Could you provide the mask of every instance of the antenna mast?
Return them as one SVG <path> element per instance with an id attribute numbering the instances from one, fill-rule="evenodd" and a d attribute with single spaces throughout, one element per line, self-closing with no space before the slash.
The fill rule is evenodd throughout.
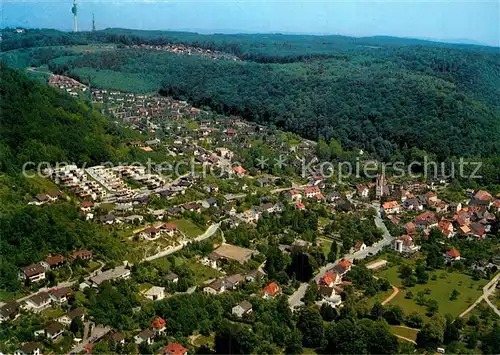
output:
<path id="1" fill-rule="evenodd" d="M 96 30 L 95 19 L 95 15 L 96 14 L 92 13 L 92 31 L 95 32 Z"/>
<path id="2" fill-rule="evenodd" d="M 72 11 L 74 17 L 73 32 L 78 32 L 77 14 L 77 0 L 73 0 L 73 4 Z"/>

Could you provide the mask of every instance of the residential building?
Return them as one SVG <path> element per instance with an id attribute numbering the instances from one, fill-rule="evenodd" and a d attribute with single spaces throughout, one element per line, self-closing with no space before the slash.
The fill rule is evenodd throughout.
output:
<path id="1" fill-rule="evenodd" d="M 346 259 L 341 259 L 338 264 L 334 266 L 333 270 L 336 272 L 342 277 L 352 268 L 352 262 Z"/>
<path id="2" fill-rule="evenodd" d="M 161 300 L 165 298 L 165 287 L 153 286 L 144 293 L 144 296 L 149 299 L 153 301 L 156 301 Z"/>
<path id="3" fill-rule="evenodd" d="M 438 221 L 437 217 L 435 213 L 428 211 L 426 211 L 422 213 L 415 217 L 415 223 L 417 227 L 422 228 L 431 228 L 437 226 L 438 222 Z"/>
<path id="4" fill-rule="evenodd" d="M 112 269 L 108 270 L 97 274 L 97 275 L 90 278 L 90 280 L 93 284 L 93 286 L 97 287 L 105 281 L 109 281 L 117 279 L 127 279 L 129 278 L 131 274 L 130 269 L 123 265 L 122 265 Z"/>
<path id="5" fill-rule="evenodd" d="M 65 259 L 63 256 L 59 255 L 54 255 L 56 256 L 48 256 L 43 263 L 43 266 L 47 269 L 56 269 L 60 267 L 65 264 Z"/>
<path id="6" fill-rule="evenodd" d="M 396 201 L 388 201 L 383 204 L 382 207 L 386 215 L 387 214 L 396 214 L 400 212 L 400 204 Z"/>
<path id="7" fill-rule="evenodd" d="M 210 294 L 219 294 L 224 292 L 228 289 L 228 285 L 225 279 L 221 278 L 215 280 L 202 289 L 204 290 L 203 291 Z"/>
<path id="8" fill-rule="evenodd" d="M 400 253 L 412 253 L 418 251 L 420 248 L 420 246 L 415 245 L 411 236 L 407 235 L 402 235 L 394 241 L 394 250 Z"/>
<path id="9" fill-rule="evenodd" d="M 73 260 L 79 258 L 83 260 L 88 260 L 92 259 L 93 255 L 93 252 L 89 250 L 77 250 L 73 252 L 72 255 Z"/>
<path id="10" fill-rule="evenodd" d="M 240 318 L 244 316 L 244 315 L 252 312 L 252 306 L 248 301 L 244 300 L 239 304 L 232 308 L 232 314 L 235 315 Z"/>
<path id="11" fill-rule="evenodd" d="M 37 342 L 29 342 L 24 344 L 18 349 L 14 352 L 14 355 L 41 355 L 41 344 Z"/>
<path id="12" fill-rule="evenodd" d="M 152 322 L 151 327 L 156 335 L 162 335 L 166 330 L 166 322 L 163 318 L 159 317 L 156 317 Z"/>
<path id="13" fill-rule="evenodd" d="M 460 252 L 456 249 L 454 248 L 447 251 L 446 250 L 445 257 L 447 261 L 456 261 L 460 260 Z"/>
<path id="14" fill-rule="evenodd" d="M 273 282 L 271 282 L 265 286 L 261 292 L 263 298 L 268 299 L 273 298 L 281 293 L 281 290 L 277 283 Z"/>
<path id="15" fill-rule="evenodd" d="M 20 307 L 18 303 L 14 301 L 10 301 L 12 302 L 8 302 L 0 307 L 0 324 L 14 319 L 18 317 L 19 315 L 19 309 Z"/>
<path id="16" fill-rule="evenodd" d="M 61 336 L 64 331 L 64 326 L 60 323 L 54 321 L 45 328 L 45 335 L 48 339 L 55 340 L 60 336 Z"/>
<path id="17" fill-rule="evenodd" d="M 163 349 L 162 353 L 165 355 L 187 355 L 188 353 L 188 349 L 184 348 L 181 344 L 175 343 L 170 343 Z"/>
<path id="18" fill-rule="evenodd" d="M 357 241 L 353 248 L 353 251 L 356 252 L 364 250 L 367 248 L 366 244 L 362 241 Z"/>
<path id="19" fill-rule="evenodd" d="M 57 322 L 58 322 L 66 326 L 69 326 L 73 320 L 74 319 L 79 317 L 83 322 L 85 318 L 84 312 L 82 308 L 75 308 L 64 315 L 57 318 Z"/>
<path id="20" fill-rule="evenodd" d="M 52 301 L 48 293 L 46 292 L 40 292 L 25 300 L 22 306 L 24 309 L 37 313 L 49 307 L 50 307 L 51 301 Z"/>
<path id="21" fill-rule="evenodd" d="M 45 268 L 40 264 L 31 264 L 23 269 L 22 273 L 20 273 L 20 278 L 28 279 L 31 280 L 29 281 L 34 283 L 39 282 L 45 279 Z"/>
<path id="22" fill-rule="evenodd" d="M 179 276 L 178 275 L 174 273 L 172 273 L 168 274 L 165 278 L 166 280 L 170 282 L 177 283 L 179 279 Z"/>
<path id="23" fill-rule="evenodd" d="M 155 334 L 152 329 L 147 329 L 142 331 L 134 337 L 134 341 L 137 345 L 141 344 L 145 342 L 148 345 L 150 345 L 154 343 L 154 338 Z"/>
<path id="24" fill-rule="evenodd" d="M 61 305 L 68 302 L 69 295 L 70 297 L 72 293 L 72 290 L 68 288 L 64 287 L 57 289 L 53 289 L 49 291 L 49 295 L 53 302 L 58 304 Z"/>
<path id="25" fill-rule="evenodd" d="M 325 276 L 323 276 L 320 280 L 320 285 L 324 285 L 329 287 L 333 287 L 334 285 L 339 283 L 341 282 L 341 278 L 339 274 L 336 272 L 332 270 L 325 272 Z"/>

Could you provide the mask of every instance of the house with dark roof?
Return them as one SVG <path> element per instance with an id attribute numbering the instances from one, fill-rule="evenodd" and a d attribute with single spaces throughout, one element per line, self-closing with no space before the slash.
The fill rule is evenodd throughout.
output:
<path id="1" fill-rule="evenodd" d="M 58 318 L 57 319 L 58 322 L 67 326 L 69 326 L 73 320 L 74 319 L 78 317 L 83 321 L 84 321 L 85 317 L 84 312 L 82 308 L 75 308 L 64 315 Z"/>
<path id="2" fill-rule="evenodd" d="M 29 342 L 24 344 L 18 349 L 14 352 L 14 355 L 41 355 L 41 344 L 37 342 Z"/>
<path id="3" fill-rule="evenodd" d="M 44 262 L 45 265 L 44 266 L 49 269 L 56 269 L 64 265 L 65 263 L 65 259 L 63 256 L 59 255 L 56 255 L 52 256 L 47 256 Z"/>
<path id="4" fill-rule="evenodd" d="M 24 300 L 22 307 L 27 310 L 30 311 L 37 313 L 47 308 L 51 305 L 51 301 L 52 301 L 48 293 L 49 292 L 40 292 Z"/>
<path id="5" fill-rule="evenodd" d="M 21 273 L 19 274 L 20 278 L 25 279 L 29 279 L 30 281 L 31 282 L 36 283 L 34 282 L 39 282 L 45 279 L 45 268 L 40 264 L 31 264 L 23 269 Z"/>
<path id="6" fill-rule="evenodd" d="M 244 315 L 252 312 L 252 306 L 248 301 L 244 300 L 239 304 L 232 308 L 232 314 L 235 315 L 240 318 L 244 316 Z"/>
<path id="7" fill-rule="evenodd" d="M 66 287 L 65 287 L 57 289 L 53 289 L 49 291 L 49 295 L 53 302 L 58 304 L 60 305 L 68 302 L 68 298 L 70 297 L 72 293 L 71 289 L 70 289 Z"/>
<path id="8" fill-rule="evenodd" d="M 139 345 L 140 344 L 145 343 L 148 345 L 150 345 L 154 343 L 154 338 L 155 334 L 153 330 L 149 329 L 147 329 L 142 331 L 134 337 L 134 342 Z"/>
<path id="9" fill-rule="evenodd" d="M 64 326 L 60 323 L 53 321 L 55 322 L 50 323 L 44 330 L 45 331 L 45 335 L 48 339 L 55 340 L 60 336 L 61 336 L 64 331 Z"/>
<path id="10" fill-rule="evenodd" d="M 14 301 L 10 302 L 8 302 L 0 307 L 0 324 L 14 319 L 18 317 L 19 315 L 19 309 L 20 307 L 18 303 Z"/>

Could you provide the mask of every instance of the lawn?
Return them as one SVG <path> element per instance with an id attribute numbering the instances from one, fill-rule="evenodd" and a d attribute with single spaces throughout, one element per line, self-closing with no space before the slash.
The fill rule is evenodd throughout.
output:
<path id="1" fill-rule="evenodd" d="M 331 240 L 320 238 L 321 243 L 321 247 L 326 257 L 329 253 L 331 248 L 332 242 Z"/>
<path id="2" fill-rule="evenodd" d="M 180 231 L 184 234 L 189 238 L 194 238 L 204 233 L 204 231 L 202 230 L 192 222 L 188 220 L 184 219 L 179 219 L 175 220 L 169 221 L 169 223 L 174 223 Z"/>
<path id="3" fill-rule="evenodd" d="M 44 309 L 41 313 L 44 317 L 51 320 L 59 317 L 65 314 L 65 312 L 60 309 L 50 308 Z"/>
<path id="4" fill-rule="evenodd" d="M 415 311 L 421 314 L 426 314 L 426 307 L 417 305 L 415 299 L 418 292 L 429 289 L 431 293 L 425 295 L 425 299 L 435 299 L 439 304 L 439 308 L 438 312 L 443 315 L 448 313 L 453 316 L 457 316 L 472 304 L 482 293 L 482 287 L 488 282 L 483 279 L 476 281 L 467 275 L 455 272 L 449 273 L 443 270 L 433 271 L 429 273 L 430 277 L 428 283 L 422 285 L 418 284 L 410 288 L 404 287 L 401 283 L 402 280 L 398 277 L 398 267 L 395 266 L 378 273 L 378 276 L 387 278 L 391 284 L 401 289 L 396 297 L 388 303 L 391 305 L 399 305 L 407 315 Z M 460 293 L 455 301 L 450 300 L 450 295 L 455 288 Z M 412 299 L 405 298 L 405 294 L 409 291 L 414 295 Z M 437 275 L 436 281 L 431 279 L 432 275 Z"/>
<path id="5" fill-rule="evenodd" d="M 394 325 L 390 325 L 391 332 L 396 335 L 398 335 L 415 341 L 417 336 L 418 330 L 419 329 L 413 329 L 411 328 Z"/>
<path id="6" fill-rule="evenodd" d="M 200 284 L 210 279 L 212 279 L 216 278 L 220 276 L 220 272 L 219 271 L 204 265 L 191 259 L 187 261 L 188 265 L 194 276 L 197 284 Z"/>
<path id="7" fill-rule="evenodd" d="M 48 179 L 46 179 L 42 177 L 37 174 L 34 174 L 35 176 L 28 178 L 29 183 L 43 191 L 46 192 L 58 191 L 59 190 L 58 186 Z"/>
<path id="8" fill-rule="evenodd" d="M 22 297 L 26 295 L 26 294 L 21 291 L 19 291 L 15 293 L 9 292 L 5 290 L 0 290 L 0 301 L 4 302 L 11 299 L 17 299 Z"/>

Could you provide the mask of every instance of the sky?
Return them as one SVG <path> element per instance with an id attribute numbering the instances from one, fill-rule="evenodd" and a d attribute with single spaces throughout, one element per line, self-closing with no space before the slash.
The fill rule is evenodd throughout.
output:
<path id="1" fill-rule="evenodd" d="M 375 0 L 303 0 L 299 1 L 287 0 L 153 0 L 78 0 L 78 21 L 80 30 L 90 30 L 92 25 L 92 13 L 95 13 L 97 30 L 112 27 L 143 29 L 193 31 L 203 33 L 270 33 L 336 34 L 354 36 L 386 35 L 447 41 L 458 41 L 495 46 L 500 46 L 500 0 L 436 0 L 432 1 L 414 0 L 385 1 Z M 2 27 L 52 28 L 71 31 L 73 22 L 71 10 L 73 0 L 2 0 L 1 9 Z"/>

